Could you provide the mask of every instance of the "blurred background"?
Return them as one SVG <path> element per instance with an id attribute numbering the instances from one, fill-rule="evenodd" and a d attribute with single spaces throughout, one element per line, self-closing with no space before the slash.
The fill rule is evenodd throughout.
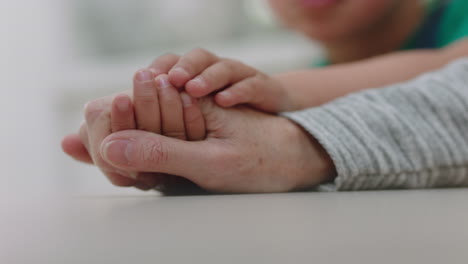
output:
<path id="1" fill-rule="evenodd" d="M 134 194 L 140 191 L 114 187 L 93 167 L 77 163 L 61 152 L 60 143 L 63 136 L 77 130 L 81 122 L 83 105 L 89 100 L 131 88 L 131 79 L 135 71 L 148 65 L 155 58 L 167 52 L 185 53 L 196 47 L 205 48 L 221 56 L 235 58 L 266 72 L 271 73 L 310 66 L 313 60 L 320 57 L 321 52 L 319 47 L 296 34 L 282 29 L 272 17 L 264 0 L 39 0 L 24 0 L 14 1 L 0 0 L 0 80 L 2 95 L 0 100 L 1 140 L 0 154 L 1 174 L 0 194 L 61 193 L 80 195 Z"/>

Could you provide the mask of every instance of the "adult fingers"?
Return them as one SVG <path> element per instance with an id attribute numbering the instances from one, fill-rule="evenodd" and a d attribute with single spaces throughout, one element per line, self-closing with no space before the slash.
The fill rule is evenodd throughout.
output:
<path id="1" fill-rule="evenodd" d="M 88 151 L 93 160 L 94 164 L 99 167 L 102 171 L 114 185 L 121 186 L 133 186 L 136 182 L 135 180 L 130 178 L 135 176 L 127 173 L 127 172 L 116 169 L 105 161 L 103 160 L 99 150 L 102 140 L 106 137 L 111 134 L 110 112 L 108 102 L 101 100 L 95 100 L 95 101 L 88 103 L 85 110 L 85 114 L 87 127 L 87 134 L 89 144 Z"/>
<path id="2" fill-rule="evenodd" d="M 169 79 L 172 84 L 177 88 L 181 88 L 190 80 L 196 76 L 209 66 L 215 63 L 219 60 L 217 56 L 203 49 L 195 49 L 180 58 L 179 60 L 169 72 Z"/>
<path id="3" fill-rule="evenodd" d="M 81 140 L 81 141 L 88 152 L 88 153 L 91 157 L 91 155 L 89 152 L 90 148 L 89 145 L 88 128 L 87 124 L 84 120 L 80 126 L 79 131 L 79 136 Z"/>
<path id="4" fill-rule="evenodd" d="M 168 76 L 165 74 L 160 74 L 155 80 L 155 84 L 157 88 L 160 108 L 161 115 L 162 131 L 162 135 L 169 137 L 185 140 L 186 139 L 183 113 L 183 109 L 181 99 L 178 91 L 169 83 Z"/>
<path id="5" fill-rule="evenodd" d="M 89 164 L 93 164 L 93 160 L 92 160 L 79 135 L 77 134 L 71 134 L 64 138 L 62 145 L 65 152 L 77 160 Z M 112 183 L 118 186 L 132 186 L 133 180 L 129 180 L 128 178 L 122 176 L 115 173 L 108 173 L 108 177 Z M 157 185 L 156 184 L 149 188 L 150 189 Z"/>
<path id="6" fill-rule="evenodd" d="M 90 164 L 94 164 L 86 148 L 81 140 L 80 136 L 77 134 L 70 134 L 65 137 L 62 141 L 61 145 L 64 152 L 73 158 L 79 161 Z"/>
<path id="7" fill-rule="evenodd" d="M 195 97 L 203 97 L 213 92 L 224 88 L 229 85 L 236 83 L 244 79 L 254 76 L 257 72 L 257 70 L 238 61 L 228 59 L 224 59 L 207 68 L 196 77 L 188 82 L 187 83 L 185 89 L 191 95 Z"/>
<path id="8" fill-rule="evenodd" d="M 160 134 L 161 131 L 160 118 L 160 112 L 157 92 L 154 83 L 154 76 L 152 72 L 148 70 L 141 70 L 135 75 L 134 80 L 134 88 L 133 92 L 135 111 L 136 117 L 137 129 Z"/>
<path id="9" fill-rule="evenodd" d="M 105 160 L 114 166 L 124 170 L 156 172 L 182 176 L 199 185 L 210 186 L 213 181 L 207 179 L 216 179 L 212 175 L 217 173 L 212 166 L 220 166 L 230 158 L 220 153 L 227 153 L 224 151 L 219 151 L 219 148 L 207 141 L 190 142 L 171 138 L 143 131 L 130 130 L 116 133 L 109 136 L 102 142 L 101 149 L 101 153 Z"/>
<path id="10" fill-rule="evenodd" d="M 205 120 L 200 107 L 198 103 L 197 99 L 193 98 L 183 91 L 180 95 L 183 105 L 184 117 L 184 121 L 186 133 L 188 140 L 193 141 L 197 141 L 205 139 L 206 135 L 206 131 Z"/>

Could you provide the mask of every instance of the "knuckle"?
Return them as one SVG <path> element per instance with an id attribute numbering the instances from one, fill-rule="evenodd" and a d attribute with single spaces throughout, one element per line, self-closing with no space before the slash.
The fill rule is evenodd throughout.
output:
<path id="1" fill-rule="evenodd" d="M 156 103 L 156 95 L 155 95 L 136 94 L 134 96 L 135 104 L 143 106 L 151 106 Z"/>
<path id="2" fill-rule="evenodd" d="M 245 83 L 240 83 L 233 86 L 233 87 L 230 91 L 232 99 L 236 100 L 240 100 L 242 101 L 246 100 L 250 97 L 252 92 L 249 85 Z"/>
<path id="3" fill-rule="evenodd" d="M 259 90 L 263 85 L 265 81 L 265 79 L 261 74 L 257 74 L 256 76 L 252 78 L 251 85 L 252 86 L 251 88 L 255 91 Z"/>
<path id="4" fill-rule="evenodd" d="M 253 75 L 257 73 L 257 70 L 256 70 L 250 66 L 249 66 L 244 63 L 240 61 L 235 59 L 228 58 L 223 60 L 232 72 L 233 71 L 237 71 L 241 68 L 244 69 L 249 76 Z"/>
<path id="5" fill-rule="evenodd" d="M 264 79 L 262 76 L 263 75 L 257 74 L 255 76 L 254 75 L 252 79 L 252 83 L 254 86 L 258 86 L 262 81 L 263 83 Z"/>
<path id="6" fill-rule="evenodd" d="M 159 103 L 162 107 L 162 105 L 167 106 L 167 110 L 165 109 L 160 112 L 164 115 L 171 112 L 172 111 L 174 111 L 178 109 L 177 106 L 180 105 L 181 105 L 181 101 L 180 97 L 176 94 L 177 95 L 167 94 L 163 95 L 165 96 L 160 96 L 159 99 Z"/>
<path id="7" fill-rule="evenodd" d="M 201 48 L 196 48 L 192 49 L 189 53 L 190 54 L 194 54 L 204 56 L 212 56 L 213 54 L 205 49 Z"/>
<path id="8" fill-rule="evenodd" d="M 134 90 L 134 96 L 135 104 L 144 103 L 154 103 L 157 99 L 157 90 L 152 84 L 151 86 L 139 87 L 137 87 L 139 88 Z"/>
<path id="9" fill-rule="evenodd" d="M 233 86 L 234 89 L 231 89 L 231 92 L 236 96 L 241 96 L 250 91 L 250 86 L 252 86 L 245 82 L 241 82 Z"/>
<path id="10" fill-rule="evenodd" d="M 240 61 L 235 59 L 229 58 L 225 58 L 221 61 L 229 65 L 234 66 L 245 65 Z"/>
<path id="11" fill-rule="evenodd" d="M 200 66 L 205 64 L 206 63 L 212 64 L 217 58 L 217 56 L 210 52 L 204 49 L 200 48 L 195 48 L 181 58 L 177 66 L 182 68 L 188 71 L 189 73 L 194 74 L 198 71 L 203 69 L 200 69 Z"/>
<path id="12" fill-rule="evenodd" d="M 196 48 L 189 52 L 189 56 L 191 57 L 195 57 L 199 59 L 203 59 L 209 61 L 215 61 L 219 59 L 215 54 L 205 49 L 201 48 Z"/>
<path id="13" fill-rule="evenodd" d="M 196 59 L 191 57 L 183 57 L 176 66 L 176 67 L 180 68 L 179 67 L 187 71 L 191 74 L 194 72 L 196 67 L 197 63 Z"/>
<path id="14" fill-rule="evenodd" d="M 218 70 L 213 68 L 210 69 L 205 71 L 201 73 L 201 75 L 205 82 L 208 87 L 211 87 L 213 83 L 216 83 L 216 80 L 220 78 L 219 75 Z"/>
<path id="15" fill-rule="evenodd" d="M 232 72 L 238 68 L 242 63 L 236 60 L 232 59 L 223 59 L 221 63 L 221 65 L 227 69 L 228 70 Z"/>
<path id="16" fill-rule="evenodd" d="M 118 131 L 124 130 L 128 128 L 129 126 L 127 121 L 125 120 L 117 120 L 113 119 L 112 121 L 113 125 L 112 123 L 114 129 Z"/>
<path id="17" fill-rule="evenodd" d="M 177 54 L 173 53 L 166 53 L 153 60 L 152 65 L 156 66 L 157 65 L 162 61 L 170 60 L 179 58 L 179 56 Z"/>
<path id="18" fill-rule="evenodd" d="M 156 166 L 156 167 L 167 162 L 168 158 L 168 152 L 164 145 L 160 140 L 156 139 L 148 139 L 144 145 L 141 145 L 139 153 L 139 160 L 144 163 L 147 167 L 151 168 Z"/>

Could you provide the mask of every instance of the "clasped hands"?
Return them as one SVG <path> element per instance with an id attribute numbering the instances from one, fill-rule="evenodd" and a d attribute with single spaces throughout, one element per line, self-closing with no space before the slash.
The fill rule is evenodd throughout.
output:
<path id="1" fill-rule="evenodd" d="M 85 107 L 85 121 L 77 133 L 66 136 L 61 143 L 64 151 L 76 160 L 96 165 L 114 185 L 128 187 L 133 186 L 145 191 L 162 186 L 177 188 L 190 182 L 209 192 L 246 193 L 283 192 L 309 188 L 330 180 L 334 175 L 333 163 L 321 145 L 310 135 L 297 125 L 286 118 L 266 113 L 293 110 L 294 104 L 281 84 L 273 78 L 237 61 L 220 58 L 205 50 L 196 49 L 183 56 L 170 54 L 159 57 L 147 68 L 135 73 L 133 90 L 91 101 Z"/>

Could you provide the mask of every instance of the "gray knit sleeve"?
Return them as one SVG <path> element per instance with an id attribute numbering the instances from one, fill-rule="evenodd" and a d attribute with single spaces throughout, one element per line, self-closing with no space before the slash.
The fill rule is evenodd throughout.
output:
<path id="1" fill-rule="evenodd" d="M 322 144 L 333 160 L 338 174 L 333 184 L 321 186 L 322 189 L 343 190 L 359 190 L 401 188 L 468 187 L 468 58 L 457 61 L 438 71 L 426 74 L 412 81 L 357 93 L 341 98 L 319 107 L 296 112 L 282 113 L 282 115 L 296 122 L 309 132 Z"/>

